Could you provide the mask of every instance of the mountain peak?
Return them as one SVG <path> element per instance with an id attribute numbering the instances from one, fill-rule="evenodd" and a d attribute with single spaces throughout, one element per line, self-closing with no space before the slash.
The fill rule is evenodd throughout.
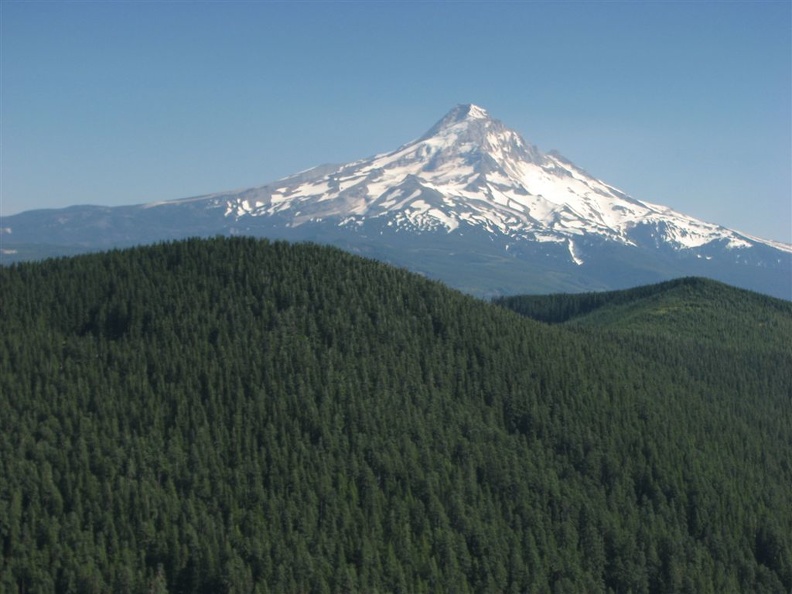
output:
<path id="1" fill-rule="evenodd" d="M 455 121 L 462 121 L 466 119 L 489 119 L 490 117 L 487 111 L 483 108 L 474 104 L 460 104 L 455 107 L 446 115 L 444 119 L 452 119 Z"/>
<path id="2" fill-rule="evenodd" d="M 458 124 L 465 123 L 476 123 L 483 124 L 493 121 L 488 112 L 483 108 L 474 104 L 459 104 L 452 109 L 425 134 L 423 138 L 434 136 Z"/>
<path id="3" fill-rule="evenodd" d="M 459 104 L 449 111 L 437 124 L 438 127 L 444 127 L 469 120 L 491 120 L 489 113 L 483 108 L 474 104 Z"/>

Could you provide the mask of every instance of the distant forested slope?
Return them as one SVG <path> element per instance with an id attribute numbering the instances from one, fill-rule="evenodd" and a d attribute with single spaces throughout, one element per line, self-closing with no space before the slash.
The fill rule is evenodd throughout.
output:
<path id="1" fill-rule="evenodd" d="M 747 342 L 743 331 L 698 341 L 696 320 L 676 346 L 662 314 L 608 319 L 607 323 L 548 326 L 405 272 L 330 248 L 218 237 L 0 268 L 0 592 L 788 592 L 792 587 L 792 350 L 787 339 L 791 313 L 774 300 L 750 305 L 765 341 Z M 707 291 L 686 297 L 680 313 L 734 298 L 729 287 L 708 283 Z"/>
<path id="2" fill-rule="evenodd" d="M 625 290 L 584 293 L 562 293 L 550 295 L 521 295 L 496 298 L 494 302 L 535 320 L 555 324 L 573 321 L 592 325 L 625 327 L 636 322 L 634 327 L 651 332 L 657 330 L 680 329 L 679 319 L 658 317 L 653 318 L 660 324 L 646 323 L 652 315 L 660 316 L 673 310 L 675 315 L 681 313 L 696 325 L 700 322 L 697 315 L 705 309 L 711 311 L 710 320 L 703 322 L 731 325 L 750 321 L 750 316 L 754 311 L 761 315 L 779 316 L 776 322 L 792 324 L 792 302 L 787 301 L 742 289 L 738 289 L 710 279 L 688 277 Z M 678 311 L 683 306 L 687 311 Z"/>

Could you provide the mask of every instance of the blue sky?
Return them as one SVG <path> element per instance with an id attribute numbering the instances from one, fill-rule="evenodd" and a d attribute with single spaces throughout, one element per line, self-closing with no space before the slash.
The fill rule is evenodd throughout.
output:
<path id="1" fill-rule="evenodd" d="M 7 215 L 25 210 L 81 204 L 119 205 L 178 198 L 263 184 L 321 163 L 340 163 L 387 151 L 420 136 L 457 103 L 477 103 L 543 150 L 556 149 L 588 172 L 642 200 L 668 205 L 683 213 L 763 237 L 792 243 L 792 2 L 775 2 L 519 2 L 394 1 L 186 2 L 47 2 L 2 0 L 0 4 L 0 101 L 0 213 Z"/>

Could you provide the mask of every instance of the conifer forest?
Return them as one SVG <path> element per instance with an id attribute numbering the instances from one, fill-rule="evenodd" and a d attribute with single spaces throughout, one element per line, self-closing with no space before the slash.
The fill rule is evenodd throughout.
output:
<path id="1" fill-rule="evenodd" d="M 695 277 L 614 293 L 510 297 L 485 302 L 401 269 L 319 245 L 236 238 L 190 240 L 0 267 L 0 592 L 7 593 L 455 593 L 707 593 L 746 592 L 789 593 L 792 589 L 792 303 Z"/>

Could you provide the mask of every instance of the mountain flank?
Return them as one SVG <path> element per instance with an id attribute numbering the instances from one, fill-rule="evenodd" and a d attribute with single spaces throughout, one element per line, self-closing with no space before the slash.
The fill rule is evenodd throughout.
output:
<path id="1" fill-rule="evenodd" d="M 774 299 L 748 299 L 745 313 L 723 309 L 722 319 L 741 327 L 744 313 L 769 321 L 760 336 L 728 335 L 674 352 L 660 318 L 635 316 L 616 333 L 619 298 L 612 307 L 613 323 L 547 325 L 391 266 L 319 245 L 217 237 L 0 267 L 0 590 L 7 592 L 581 592 L 784 592 L 792 588 L 792 466 L 788 430 L 792 423 L 792 351 L 787 340 L 791 314 Z M 732 299 L 732 287 L 686 280 L 689 322 L 707 336 L 716 319 L 694 313 Z M 647 290 L 664 300 L 676 289 Z"/>

